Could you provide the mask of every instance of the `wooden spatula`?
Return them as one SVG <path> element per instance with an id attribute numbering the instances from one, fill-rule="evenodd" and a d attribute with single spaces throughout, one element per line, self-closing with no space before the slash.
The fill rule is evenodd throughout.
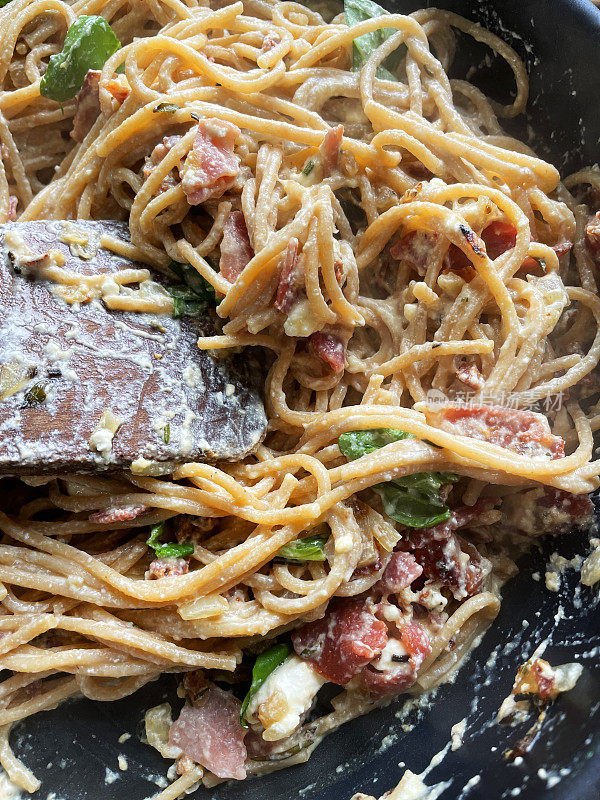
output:
<path id="1" fill-rule="evenodd" d="M 116 222 L 89 222 L 35 221 L 0 225 L 0 475 L 36 475 L 128 469 L 143 474 L 165 474 L 181 463 L 193 460 L 238 460 L 260 443 L 266 429 L 266 417 L 260 394 L 260 370 L 248 355 L 217 359 L 197 347 L 198 337 L 213 329 L 209 311 L 203 318 L 109 310 L 101 298 L 70 304 L 62 298 L 71 291 L 49 279 L 32 257 L 52 252 L 52 263 L 65 261 L 61 269 L 86 275 L 145 268 L 100 246 L 102 236 L 129 238 L 127 225 Z"/>

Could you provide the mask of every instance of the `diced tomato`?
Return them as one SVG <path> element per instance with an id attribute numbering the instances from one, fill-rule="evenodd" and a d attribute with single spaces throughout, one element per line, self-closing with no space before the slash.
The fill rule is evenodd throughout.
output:
<path id="1" fill-rule="evenodd" d="M 342 124 L 330 129 L 325 135 L 319 150 L 324 178 L 328 177 L 338 165 L 344 129 Z"/>
<path id="2" fill-rule="evenodd" d="M 493 260 L 508 250 L 513 248 L 516 243 L 516 229 L 511 223 L 501 220 L 496 220 L 486 227 L 481 234 L 489 258 Z M 473 279 L 476 273 L 470 261 L 460 248 L 451 243 L 444 260 L 444 271 L 458 274 L 467 282 Z"/>
<path id="3" fill-rule="evenodd" d="M 254 256 L 254 251 L 251 244 L 244 216 L 240 210 L 230 212 L 224 227 L 222 240 L 220 246 L 220 260 L 219 265 L 221 273 L 230 283 L 234 283 L 247 265 Z"/>
<path id="4" fill-rule="evenodd" d="M 298 258 L 298 248 L 299 244 L 298 239 L 294 237 L 289 242 L 280 260 L 280 275 L 274 307 L 279 311 L 289 313 L 296 299 L 297 291 L 295 284 L 296 270 Z"/>
<path id="5" fill-rule="evenodd" d="M 412 551 L 417 561 L 423 568 L 423 575 L 427 582 L 441 582 L 442 586 L 448 587 L 456 599 L 463 599 L 477 593 L 480 589 L 485 578 L 491 570 L 491 565 L 489 561 L 481 556 L 475 547 L 460 539 L 454 534 L 450 534 L 447 539 L 436 539 L 432 538 L 427 542 L 421 530 L 417 541 L 422 545 Z"/>
<path id="6" fill-rule="evenodd" d="M 535 659 L 531 667 L 531 672 L 537 685 L 537 693 L 542 700 L 546 700 L 553 695 L 556 682 L 556 676 L 548 663 L 542 659 Z"/>
<path id="7" fill-rule="evenodd" d="M 421 625 L 416 622 L 411 622 L 403 627 L 401 633 L 401 642 L 409 653 L 410 658 L 410 662 L 414 670 L 417 671 L 425 659 L 431 652 L 432 648 L 429 636 Z"/>
<path id="8" fill-rule="evenodd" d="M 204 202 L 210 198 L 218 198 L 232 186 L 239 173 L 240 167 L 239 159 L 234 153 L 234 142 L 240 134 L 239 128 L 231 123 L 214 118 L 200 120 L 192 149 L 187 155 L 182 171 L 182 187 L 190 205 L 196 205 Z"/>
<path id="9" fill-rule="evenodd" d="M 378 669 L 372 665 L 367 666 L 361 674 L 361 680 L 371 696 L 375 700 L 390 694 L 395 694 L 403 691 L 410 687 L 416 680 L 418 670 L 425 659 L 431 652 L 432 648 L 429 636 L 423 627 L 417 622 L 411 622 L 403 626 L 400 635 L 400 641 L 407 653 L 406 661 L 396 664 L 390 669 Z"/>
<path id="10" fill-rule="evenodd" d="M 338 334 L 323 329 L 314 333 L 309 338 L 310 348 L 326 363 L 330 366 L 334 373 L 338 373 L 343 372 L 345 366 L 346 344 Z"/>
<path id="11" fill-rule="evenodd" d="M 374 585 L 373 590 L 384 594 L 397 592 L 408 587 L 422 574 L 423 570 L 422 566 L 418 563 L 413 555 L 406 552 L 398 551 L 393 553 L 380 580 Z"/>
<path id="12" fill-rule="evenodd" d="M 562 438 L 551 433 L 548 421 L 543 415 L 531 411 L 514 409 L 498 406 L 473 406 L 450 403 L 451 404 L 431 406 L 427 411 L 428 422 L 439 428 L 494 444 L 516 453 L 536 457 L 564 458 L 564 442 Z"/>
<path id="13" fill-rule="evenodd" d="M 547 508 L 555 509 L 567 518 L 567 523 L 568 528 L 580 525 L 591 519 L 594 510 L 594 506 L 588 494 L 576 495 L 566 491 L 546 486 L 544 489 L 544 496 L 538 500 L 539 504 Z"/>
<path id="14" fill-rule="evenodd" d="M 390 249 L 390 255 L 395 259 L 401 262 L 408 263 L 420 276 L 424 276 L 427 270 L 432 251 L 437 239 L 439 238 L 437 234 L 423 231 L 411 231 L 393 244 Z"/>
<path id="15" fill-rule="evenodd" d="M 295 651 L 302 658 L 310 662 L 315 670 L 329 680 L 338 684 L 345 684 L 383 650 L 388 638 L 386 625 L 375 617 L 367 608 L 364 600 L 354 599 L 334 598 L 330 603 L 324 618 L 301 626 L 293 633 L 292 638 Z"/>

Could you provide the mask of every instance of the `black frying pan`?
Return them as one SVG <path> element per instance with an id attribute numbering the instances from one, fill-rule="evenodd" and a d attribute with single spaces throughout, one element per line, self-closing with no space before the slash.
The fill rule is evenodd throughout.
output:
<path id="1" fill-rule="evenodd" d="M 395 786 L 406 767 L 419 773 L 448 741 L 452 724 L 468 718 L 464 746 L 449 754 L 427 777 L 427 783 L 452 781 L 440 796 L 441 800 L 597 800 L 600 796 L 600 616 L 598 592 L 577 585 L 577 574 L 568 572 L 566 584 L 558 594 L 547 591 L 543 578 L 549 554 L 556 549 L 568 557 L 586 550 L 587 536 L 576 532 L 545 543 L 543 551 L 528 557 L 519 576 L 506 585 L 501 615 L 452 685 L 441 686 L 432 705 L 399 718 L 402 700 L 349 724 L 322 743 L 308 763 L 241 784 L 233 782 L 194 794 L 198 800 L 263 800 L 269 798 L 280 800 L 348 800 L 356 790 L 379 795 Z M 529 124 L 536 133 L 535 146 L 539 153 L 553 161 L 563 174 L 598 160 L 600 133 L 598 58 L 600 54 L 600 13 L 586 0 L 448 0 L 437 4 L 479 21 L 508 40 L 526 60 L 532 79 L 528 119 L 512 122 L 510 130 L 527 141 Z M 73 702 L 18 726 L 13 737 L 18 752 L 43 781 L 35 800 L 45 800 L 52 790 L 58 800 L 141 800 L 158 790 L 152 777 L 163 776 L 170 763 L 139 741 L 144 711 L 168 696 L 176 704 L 173 678 L 165 678 L 128 699 L 113 703 Z M 576 687 L 552 706 L 538 742 L 520 765 L 510 764 L 502 755 L 529 727 L 506 728 L 493 723 L 500 701 L 509 693 L 517 668 L 544 638 L 550 642 L 545 656 L 554 664 L 579 660 L 586 668 Z M 485 52 L 465 39 L 454 73 L 463 76 L 470 65 L 478 67 L 471 79 L 496 98 L 507 100 L 512 85 L 509 71 L 497 59 L 485 66 Z M 412 11 L 424 4 L 419 0 L 382 0 L 393 11 Z M 128 771 L 119 772 L 117 760 L 120 753 L 127 759 Z M 107 767 L 119 776 L 111 783 L 105 781 Z M 133 735 L 122 744 L 117 741 L 125 731 Z M 542 581 L 531 579 L 539 571 Z"/>

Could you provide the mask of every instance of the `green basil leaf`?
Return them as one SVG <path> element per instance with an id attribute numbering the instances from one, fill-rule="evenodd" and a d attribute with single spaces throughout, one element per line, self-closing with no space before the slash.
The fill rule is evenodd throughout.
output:
<path id="1" fill-rule="evenodd" d="M 374 51 L 398 30 L 394 28 L 385 28 L 361 35 L 353 41 L 353 70 L 357 71 L 361 69 Z M 366 20 L 388 14 L 386 10 L 371 0 L 344 0 L 344 5 L 346 24 L 350 27 Z M 386 66 L 381 65 L 377 71 L 377 77 L 394 81 L 398 80 L 392 71 L 397 69 L 402 57 L 402 48 L 391 53 L 385 61 Z"/>
<path id="2" fill-rule="evenodd" d="M 2 8 L 6 6 L 12 0 L 0 0 L 0 8 Z"/>
<path id="3" fill-rule="evenodd" d="M 272 672 L 285 661 L 292 649 L 290 644 L 285 643 L 275 645 L 268 650 L 257 656 L 252 672 L 252 680 L 250 688 L 243 701 L 240 714 L 240 722 L 244 727 L 248 727 L 245 717 L 249 703 L 260 687 Z"/>
<path id="4" fill-rule="evenodd" d="M 394 481 L 373 487 L 381 498 L 384 512 L 388 516 L 406 527 L 416 528 L 431 527 L 449 519 L 451 514 L 450 509 L 441 501 L 430 496 L 418 494 L 399 486 Z"/>
<path id="5" fill-rule="evenodd" d="M 328 537 L 323 535 L 314 535 L 297 539 L 281 547 L 276 555 L 287 561 L 299 563 L 309 561 L 319 561 L 321 562 L 325 560 L 324 547 Z"/>
<path id="6" fill-rule="evenodd" d="M 214 287 L 199 274 L 190 264 L 171 261 L 168 267 L 187 287 L 190 291 L 194 293 L 200 301 L 204 302 L 208 306 L 216 306 L 218 303 Z"/>
<path id="7" fill-rule="evenodd" d="M 87 73 L 91 69 L 101 69 L 110 56 L 122 46 L 106 19 L 100 16 L 86 15 L 78 18 L 68 29 L 62 51 L 50 57 L 49 64 L 40 84 L 40 95 L 61 103 L 73 98 L 81 88 Z"/>
<path id="8" fill-rule="evenodd" d="M 376 429 L 351 431 L 340 435 L 338 439 L 338 445 L 341 452 L 350 460 L 354 460 L 362 456 L 372 452 L 390 443 L 408 438 L 413 438 L 411 434 L 405 432 L 397 429 L 386 428 Z"/>
<path id="9" fill-rule="evenodd" d="M 154 549 L 158 558 L 180 558 L 192 555 L 194 551 L 194 546 L 191 542 L 175 543 L 177 542 L 165 543 L 161 543 L 160 539 L 164 533 L 165 527 L 165 523 L 161 522 L 151 528 L 150 535 L 146 543 L 150 548 Z"/>
<path id="10" fill-rule="evenodd" d="M 156 555 L 160 558 L 184 558 L 193 554 L 194 550 L 194 545 L 189 542 L 185 542 L 181 543 L 167 543 L 156 548 Z"/>
<path id="11" fill-rule="evenodd" d="M 386 515 L 405 526 L 415 528 L 430 527 L 450 518 L 451 513 L 449 507 L 441 501 L 439 493 L 442 486 L 459 480 L 459 476 L 451 473 L 439 472 L 409 474 L 408 475 L 373 487 L 381 498 L 384 511 Z M 397 429 L 383 428 L 379 429 L 353 431 L 342 434 L 338 439 L 339 450 L 350 460 L 354 460 L 396 441 L 412 437 L 412 435 Z"/>
<path id="12" fill-rule="evenodd" d="M 173 300 L 173 317 L 193 316 L 197 316 L 205 310 L 208 304 L 205 300 L 200 297 L 187 286 L 183 285 L 177 285 L 173 286 L 168 286 L 167 289 Z"/>

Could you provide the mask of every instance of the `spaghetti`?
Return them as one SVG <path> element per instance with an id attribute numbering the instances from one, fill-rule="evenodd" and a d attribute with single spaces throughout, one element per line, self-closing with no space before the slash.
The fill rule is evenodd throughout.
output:
<path id="1" fill-rule="evenodd" d="M 17 785 L 32 792 L 39 783 L 17 760 L 8 745 L 9 726 L 76 695 L 104 701 L 123 697 L 165 672 L 185 673 L 186 705 L 175 723 L 165 707 L 148 713 L 148 737 L 182 774 L 160 797 L 172 799 L 202 779 L 207 785 L 303 761 L 327 732 L 403 691 L 426 691 L 449 677 L 499 609 L 499 585 L 515 572 L 514 559 L 541 532 L 558 532 L 588 520 L 600 466 L 593 458 L 593 434 L 600 426 L 596 368 L 600 355 L 596 205 L 599 173 L 587 170 L 561 184 L 556 170 L 503 132 L 497 119 L 522 113 L 529 89 L 525 67 L 511 48 L 489 32 L 451 13 L 433 10 L 383 16 L 373 2 L 346 3 L 346 13 L 269 0 L 204 5 L 194 0 L 14 0 L 0 14 L 0 210 L 3 219 L 119 219 L 129 221 L 132 242 L 106 241 L 102 245 L 149 265 L 143 276 L 127 275 L 105 299 L 110 308 L 149 311 L 129 283 L 168 271 L 170 261 L 187 264 L 216 291 L 218 332 L 198 342 L 213 353 L 252 346 L 262 348 L 266 369 L 267 438 L 243 464 L 185 464 L 170 477 L 64 475 L 19 483 L 19 508 L 0 514 L 0 666 L 11 672 L 0 685 L 0 762 Z M 59 103 L 39 90 L 49 59 L 62 52 L 66 31 L 84 16 L 102 14 L 122 45 L 86 77 L 77 97 Z M 474 37 L 507 61 L 515 75 L 515 99 L 506 106 L 489 101 L 474 85 L 447 77 L 455 46 L 454 28 Z M 316 694 L 326 681 L 341 688 L 324 713 L 311 713 Z M 218 754 L 195 736 L 199 725 L 214 733 Z M 52 264 L 47 277 L 66 287 L 72 278 Z M 151 310 L 170 314 L 174 303 L 164 299 Z"/>

